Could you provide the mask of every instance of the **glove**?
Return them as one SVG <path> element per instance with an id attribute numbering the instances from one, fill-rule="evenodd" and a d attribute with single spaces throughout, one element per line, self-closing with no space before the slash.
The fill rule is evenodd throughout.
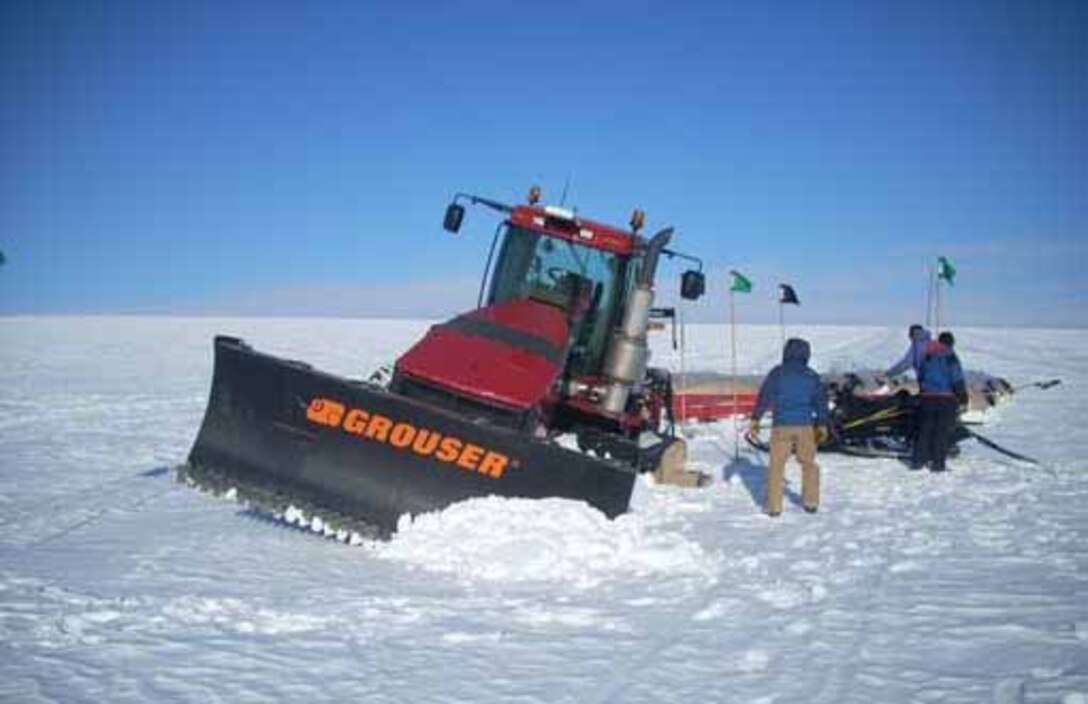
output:
<path id="1" fill-rule="evenodd" d="M 760 423 L 758 419 L 752 419 L 750 422 L 749 427 L 746 433 L 746 438 L 752 441 L 757 441 L 760 430 Z"/>
<path id="2" fill-rule="evenodd" d="M 969 405 L 969 397 L 965 387 L 958 384 L 954 391 L 959 408 L 961 412 L 967 409 Z"/>
<path id="3" fill-rule="evenodd" d="M 827 425 L 822 424 L 815 426 L 815 437 L 817 445 L 824 445 L 830 438 L 830 431 Z"/>

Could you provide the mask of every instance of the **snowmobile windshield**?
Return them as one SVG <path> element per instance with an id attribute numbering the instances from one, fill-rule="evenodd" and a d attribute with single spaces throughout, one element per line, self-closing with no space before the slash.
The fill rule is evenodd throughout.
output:
<path id="1" fill-rule="evenodd" d="M 576 327 L 571 372 L 575 374 L 592 374 L 600 369 L 610 329 L 617 314 L 618 295 L 626 285 L 627 258 L 622 256 L 517 226 L 509 226 L 492 276 L 489 304 L 525 298 L 537 300 L 568 309 L 578 306 L 584 307 L 585 311 Z"/>

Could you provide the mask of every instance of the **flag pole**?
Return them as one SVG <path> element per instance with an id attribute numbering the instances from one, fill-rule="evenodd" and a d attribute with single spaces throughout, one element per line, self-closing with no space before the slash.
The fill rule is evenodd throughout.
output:
<path id="1" fill-rule="evenodd" d="M 780 332 L 781 340 L 784 346 L 785 341 L 784 318 L 784 303 L 781 301 L 781 295 L 778 306 L 779 320 Z"/>
<path id="2" fill-rule="evenodd" d="M 680 330 L 680 366 L 681 414 L 681 429 L 687 420 L 686 403 L 687 399 L 686 356 L 686 344 L 685 307 L 684 299 L 682 297 L 679 304 Z"/>
<path id="3" fill-rule="evenodd" d="M 931 262 L 927 261 L 927 267 L 928 273 L 926 303 L 925 323 L 927 329 L 931 329 L 934 289 L 937 284 L 935 277 L 935 271 Z"/>
<path id="4" fill-rule="evenodd" d="M 739 430 L 737 414 L 738 408 L 738 395 L 736 331 L 735 300 L 735 292 L 730 284 L 729 297 L 730 310 L 731 346 L 732 398 L 732 411 L 734 435 L 734 461 L 739 460 Z"/>
<path id="5" fill-rule="evenodd" d="M 936 306 L 934 323 L 935 323 L 934 333 L 939 333 L 941 326 L 942 303 L 941 288 L 941 281 L 939 277 L 936 281 L 935 292 L 935 296 Z"/>

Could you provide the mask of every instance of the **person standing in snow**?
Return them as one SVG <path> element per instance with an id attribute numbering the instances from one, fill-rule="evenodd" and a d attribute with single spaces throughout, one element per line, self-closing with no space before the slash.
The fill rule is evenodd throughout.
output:
<path id="1" fill-rule="evenodd" d="M 927 347 L 931 340 L 931 332 L 919 324 L 914 324 L 909 327 L 908 334 L 910 344 L 904 356 L 894 365 L 885 372 L 884 378 L 877 378 L 877 384 L 883 386 L 889 379 L 893 379 L 907 370 L 912 368 L 917 379 L 920 375 L 920 368 L 925 357 Z M 908 429 L 908 441 L 913 448 L 917 445 L 918 429 L 918 416 L 916 413 Z M 898 386 L 898 382 L 894 382 L 892 386 Z"/>
<path id="2" fill-rule="evenodd" d="M 931 333 L 921 325 L 915 324 L 910 326 L 908 334 L 910 345 L 902 358 L 885 372 L 885 377 L 891 379 L 901 374 L 909 369 L 913 369 L 917 377 L 921 365 L 926 353 L 926 348 L 931 340 Z"/>
<path id="3" fill-rule="evenodd" d="M 819 469 L 816 460 L 817 444 L 827 438 L 829 413 L 826 390 L 818 374 L 808 367 L 811 346 L 804 339 L 792 338 L 785 343 L 782 362 L 769 373 L 761 385 L 756 404 L 750 419 L 749 436 L 754 438 L 758 435 L 760 418 L 769 409 L 773 409 L 773 425 L 771 437 L 765 505 L 766 513 L 773 518 L 781 514 L 783 504 L 785 462 L 794 453 L 802 467 L 802 502 L 806 512 L 815 513 L 820 502 Z"/>
<path id="4" fill-rule="evenodd" d="M 946 471 L 946 458 L 955 433 L 958 408 L 966 405 L 968 400 L 963 370 L 957 356 L 953 350 L 955 341 L 952 333 L 947 331 L 940 334 L 937 342 L 929 343 L 919 371 L 919 430 L 912 454 L 911 469 L 919 470 L 928 464 L 932 472 Z"/>

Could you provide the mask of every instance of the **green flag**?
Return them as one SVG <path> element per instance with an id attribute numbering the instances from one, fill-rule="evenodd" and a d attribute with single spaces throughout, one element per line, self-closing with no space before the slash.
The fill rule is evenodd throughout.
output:
<path id="1" fill-rule="evenodd" d="M 731 279 L 730 290 L 734 292 L 749 293 L 752 291 L 752 283 L 746 276 L 735 270 L 730 270 Z"/>
<path id="2" fill-rule="evenodd" d="M 953 265 L 950 260 L 942 256 L 938 258 L 938 279 L 942 279 L 947 281 L 949 285 L 953 285 L 956 273 L 956 269 Z"/>

